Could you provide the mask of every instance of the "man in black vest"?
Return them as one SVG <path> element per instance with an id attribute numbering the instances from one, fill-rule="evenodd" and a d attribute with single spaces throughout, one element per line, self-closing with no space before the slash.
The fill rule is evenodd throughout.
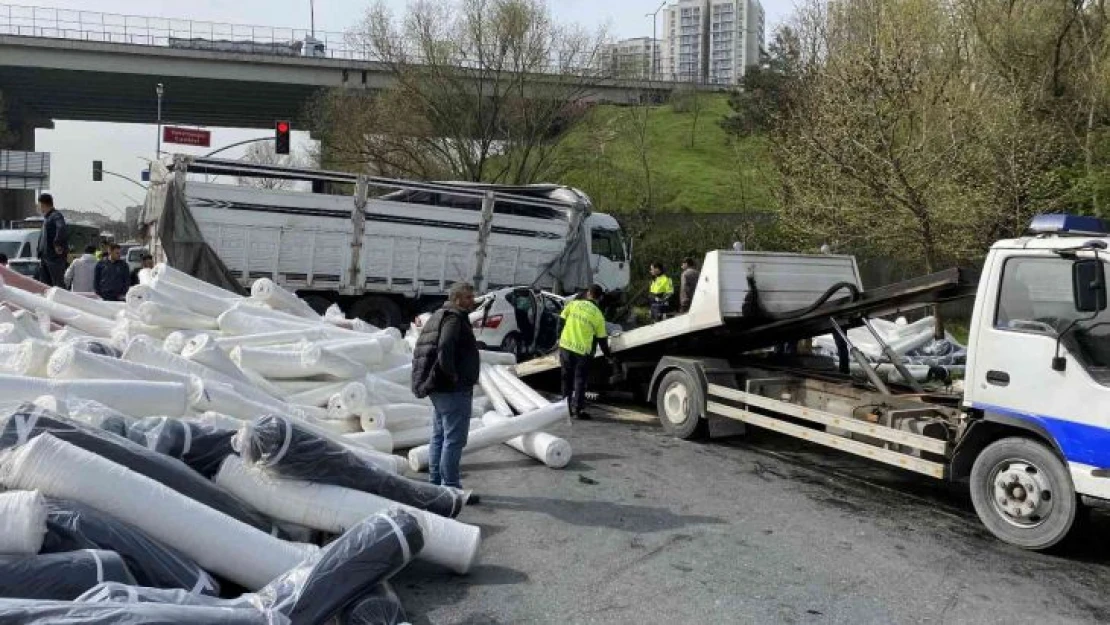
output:
<path id="1" fill-rule="evenodd" d="M 423 327 L 414 350 L 412 372 L 412 391 L 418 398 L 430 397 L 434 408 L 433 434 L 430 442 L 429 457 L 430 481 L 434 484 L 461 488 L 460 469 L 462 450 L 467 442 L 472 409 L 473 387 L 478 383 L 480 364 L 479 355 L 469 316 L 474 304 L 474 289 L 469 283 L 455 283 L 450 289 L 448 301 L 430 317 Z M 477 497 L 472 494 L 470 503 L 477 503 Z"/>
<path id="2" fill-rule="evenodd" d="M 38 209 L 43 218 L 37 252 L 40 263 L 37 279 L 45 284 L 52 286 L 64 287 L 64 275 L 66 268 L 68 253 L 68 245 L 66 223 L 61 213 L 55 210 L 52 195 L 43 192 L 38 199 Z"/>

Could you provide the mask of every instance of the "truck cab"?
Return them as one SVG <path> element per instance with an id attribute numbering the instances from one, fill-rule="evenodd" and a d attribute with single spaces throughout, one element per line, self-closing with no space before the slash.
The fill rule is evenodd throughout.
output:
<path id="1" fill-rule="evenodd" d="M 591 270 L 594 282 L 600 285 L 608 292 L 623 291 L 630 282 L 630 252 L 619 223 L 611 215 L 600 213 L 591 213 L 585 220 L 584 225 L 589 234 Z"/>

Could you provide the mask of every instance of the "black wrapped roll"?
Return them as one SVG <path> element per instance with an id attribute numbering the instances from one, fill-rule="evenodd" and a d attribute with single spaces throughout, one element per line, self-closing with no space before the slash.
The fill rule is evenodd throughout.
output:
<path id="1" fill-rule="evenodd" d="M 239 608 L 169 605 L 153 603 L 76 603 L 65 601 L 33 601 L 9 599 L 0 599 L 0 623 L 7 625 L 55 625 L 62 623 L 69 625 L 272 625 L 263 612 L 249 608 Z"/>
<path id="2" fill-rule="evenodd" d="M 306 561 L 272 582 L 258 593 L 267 609 L 279 612 L 298 625 L 322 625 L 365 593 L 366 589 L 387 579 L 406 565 L 423 547 L 423 534 L 415 517 L 397 507 L 385 513 L 373 515 L 351 528 L 339 538 L 323 549 L 317 557 Z"/>
<path id="3" fill-rule="evenodd" d="M 235 453 L 231 441 L 236 431 L 197 422 L 166 417 L 147 417 L 131 424 L 127 432 L 127 437 L 134 442 L 165 455 L 179 459 L 193 469 L 207 478 L 214 476 L 224 458 Z"/>
<path id="4" fill-rule="evenodd" d="M 3 420 L 3 426 L 0 430 L 0 449 L 11 448 L 47 431 L 60 439 L 126 467 L 182 494 L 238 520 L 266 532 L 272 531 L 273 525 L 265 516 L 237 498 L 218 487 L 180 461 L 150 450 L 127 439 L 62 416 L 29 403 L 23 403 L 18 410 Z"/>
<path id="5" fill-rule="evenodd" d="M 368 593 L 355 600 L 343 613 L 339 621 L 345 625 L 400 625 L 408 621 L 399 598 L 387 581 L 377 585 Z"/>
<path id="6" fill-rule="evenodd" d="M 97 510 L 78 502 L 47 497 L 46 501 L 47 509 L 47 533 L 43 541 L 42 553 L 57 553 L 88 549 L 100 549 L 116 552 L 122 557 L 137 583 L 144 587 L 182 589 L 187 591 L 218 596 L 219 587 L 216 581 L 197 564 L 176 550 L 164 545 L 137 528 Z"/>
<path id="7" fill-rule="evenodd" d="M 40 554 L 34 556 L 0 557 L 0 597 L 11 598 L 71 601 L 100 582 L 111 581 L 132 584 L 136 583 L 121 557 L 113 551 L 91 550 L 82 550 L 63 553 Z M 0 617 L 0 622 L 9 622 Z"/>
<path id="8" fill-rule="evenodd" d="M 270 415 L 258 418 L 249 427 L 244 429 L 240 443 L 240 453 L 245 463 L 258 465 L 268 472 L 284 478 L 304 480 L 359 490 L 450 518 L 456 517 L 465 505 L 465 495 L 459 490 L 410 479 L 384 471 L 344 446 L 319 435 L 284 416 Z"/>

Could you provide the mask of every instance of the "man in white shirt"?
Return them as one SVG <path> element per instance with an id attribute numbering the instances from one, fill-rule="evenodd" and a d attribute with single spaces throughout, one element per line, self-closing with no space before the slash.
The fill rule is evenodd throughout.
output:
<path id="1" fill-rule="evenodd" d="M 64 278 L 66 286 L 73 292 L 90 293 L 95 291 L 95 270 L 97 263 L 95 246 L 86 246 L 82 256 L 74 260 L 65 273 Z"/>

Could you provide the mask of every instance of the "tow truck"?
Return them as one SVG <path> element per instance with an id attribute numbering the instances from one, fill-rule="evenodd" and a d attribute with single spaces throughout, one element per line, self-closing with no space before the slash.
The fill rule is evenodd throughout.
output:
<path id="1" fill-rule="evenodd" d="M 1110 230 L 1100 219 L 1067 215 L 1041 215 L 1034 219 L 1026 236 L 996 242 L 987 255 L 978 279 L 958 268 L 871 290 L 862 289 L 852 257 L 715 251 L 707 253 L 689 313 L 622 333 L 610 340 L 618 367 L 594 367 L 609 379 L 591 387 L 598 390 L 633 390 L 655 405 L 664 431 L 683 440 L 704 436 L 719 422 L 759 427 L 934 478 L 966 484 L 976 513 L 986 528 L 1002 541 L 1030 550 L 1049 550 L 1067 537 L 1093 500 L 1110 500 L 1110 335 L 1105 266 Z M 962 389 L 949 386 L 927 391 L 905 371 L 900 384 L 882 380 L 845 332 L 880 317 L 960 298 L 974 298 Z M 838 357 L 818 359 L 806 354 L 807 339 L 831 332 L 836 340 Z M 555 371 L 557 363 L 549 357 L 517 365 L 518 375 L 533 376 Z M 864 380 L 850 374 L 863 368 Z M 896 357 L 887 366 L 901 367 Z"/>

